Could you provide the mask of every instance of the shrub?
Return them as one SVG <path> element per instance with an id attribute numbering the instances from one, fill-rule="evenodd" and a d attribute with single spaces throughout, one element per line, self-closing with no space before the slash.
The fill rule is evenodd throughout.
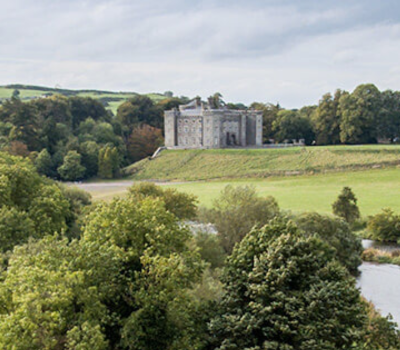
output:
<path id="1" fill-rule="evenodd" d="M 381 241 L 385 241 L 396 242 L 400 240 L 400 215 L 396 215 L 390 208 L 384 208 L 382 212 L 370 217 L 368 221 L 367 227 L 371 234 L 371 238 Z"/>
<path id="2" fill-rule="evenodd" d="M 198 218 L 204 222 L 211 222 L 216 226 L 221 243 L 225 251 L 229 254 L 231 253 L 235 244 L 241 241 L 244 236 L 254 227 L 261 227 L 273 218 L 279 214 L 279 208 L 275 199 L 271 196 L 263 198 L 258 196 L 254 188 L 250 186 L 241 186 L 235 187 L 228 185 L 222 191 L 220 195 L 214 202 L 214 206 L 212 210 L 202 209 Z"/>
<path id="3" fill-rule="evenodd" d="M 142 199 L 147 197 L 154 198 L 159 198 L 164 202 L 166 209 L 172 213 L 180 219 L 191 219 L 195 217 L 197 212 L 197 198 L 193 195 L 188 194 L 179 192 L 175 189 L 168 188 L 164 189 L 152 183 L 144 182 L 145 183 L 134 184 L 129 190 L 129 196 L 134 197 L 138 199 Z"/>

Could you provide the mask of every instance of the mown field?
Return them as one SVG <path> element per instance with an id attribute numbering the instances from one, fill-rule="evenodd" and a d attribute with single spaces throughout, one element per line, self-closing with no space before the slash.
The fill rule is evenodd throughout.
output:
<path id="1" fill-rule="evenodd" d="M 363 216 L 375 214 L 385 207 L 390 207 L 400 213 L 400 169 L 396 168 L 361 171 L 282 177 L 272 177 L 264 179 L 242 179 L 218 181 L 202 181 L 182 183 L 163 183 L 162 186 L 171 187 L 198 196 L 200 205 L 211 207 L 212 203 L 226 185 L 249 185 L 254 186 L 259 194 L 264 196 L 271 195 L 277 199 L 281 208 L 298 212 L 309 211 L 316 211 L 322 213 L 331 213 L 331 204 L 344 186 L 351 186 L 359 200 L 358 203 Z M 110 200 L 116 196 L 125 196 L 128 187 L 132 185 L 133 181 L 109 181 L 101 183 L 84 184 L 80 186 L 90 192 L 95 200 Z"/>
<path id="2" fill-rule="evenodd" d="M 0 86 L 0 101 L 11 98 L 12 94 L 15 89 L 18 89 L 20 93 L 19 97 L 23 100 L 28 100 L 34 98 L 40 97 L 47 94 L 60 94 L 68 96 L 72 96 L 91 97 L 95 99 L 98 99 L 104 103 L 106 102 L 107 104 L 106 108 L 110 110 L 115 114 L 120 104 L 128 99 L 137 95 L 137 93 L 131 92 L 117 92 L 107 91 L 85 90 L 81 90 L 57 89 L 53 88 L 24 85 L 14 85 Z M 157 102 L 165 98 L 163 95 L 155 93 L 145 94 L 156 102 Z"/>
<path id="3" fill-rule="evenodd" d="M 279 149 L 247 149 L 203 150 L 167 150 L 162 152 L 158 158 L 152 160 L 146 159 L 132 165 L 124 170 L 131 175 L 132 179 L 139 180 L 157 179 L 162 180 L 195 181 L 199 180 L 247 178 L 265 178 L 273 176 L 290 176 L 306 174 L 313 174 L 382 168 L 400 165 L 400 146 L 384 145 L 375 145 L 371 146 L 344 146 L 291 148 Z"/>

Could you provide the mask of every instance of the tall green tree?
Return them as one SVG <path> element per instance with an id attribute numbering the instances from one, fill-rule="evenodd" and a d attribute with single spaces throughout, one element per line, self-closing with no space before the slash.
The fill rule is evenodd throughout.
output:
<path id="1" fill-rule="evenodd" d="M 314 134 L 311 123 L 309 119 L 303 116 L 302 117 L 298 111 L 283 110 L 278 112 L 276 120 L 272 124 L 272 130 L 274 135 L 274 139 L 279 142 L 282 142 L 286 140 L 295 140 L 304 139 L 306 144 L 311 144 L 314 139 Z"/>
<path id="2" fill-rule="evenodd" d="M 69 151 L 65 157 L 64 156 L 63 164 L 58 168 L 58 172 L 63 180 L 72 181 L 78 180 L 82 179 L 85 173 L 85 168 L 81 164 L 81 156 L 78 152 L 74 151 Z"/>
<path id="3" fill-rule="evenodd" d="M 36 167 L 38 171 L 41 175 L 50 176 L 50 177 L 55 175 L 53 172 L 53 164 L 51 156 L 47 149 L 43 149 L 38 155 L 34 162 Z"/>
<path id="4" fill-rule="evenodd" d="M 350 349 L 362 339 L 366 318 L 366 312 L 354 280 L 342 266 L 335 260 L 332 248 L 317 237 L 303 237 L 294 224 L 286 220 L 279 219 L 272 221 L 262 229 L 256 229 L 249 233 L 235 249 L 228 259 L 224 277 L 223 277 L 225 293 L 220 305 L 220 314 L 211 321 L 210 328 L 215 340 L 214 348 L 220 350 L 249 349 L 282 349 L 293 350 L 297 349 L 320 350 Z"/>
<path id="5" fill-rule="evenodd" d="M 313 115 L 313 121 L 317 144 L 319 145 L 340 144 L 340 130 L 341 118 L 338 107 L 340 98 L 344 93 L 340 90 L 336 90 L 336 91 L 333 97 L 330 93 L 325 94 L 319 102 L 319 104 Z"/>
<path id="6" fill-rule="evenodd" d="M 339 98 L 339 109 L 341 117 L 340 132 L 340 139 L 342 143 L 353 144 L 372 143 L 376 142 L 377 136 L 377 120 L 378 120 L 381 107 L 381 98 L 379 90 L 372 84 L 366 84 L 360 85 L 351 94 L 345 93 Z"/>
<path id="7" fill-rule="evenodd" d="M 344 187 L 339 195 L 337 199 L 332 205 L 333 213 L 337 216 L 341 217 L 348 223 L 353 223 L 356 219 L 360 218 L 360 212 L 357 203 L 357 199 L 350 187 Z"/>

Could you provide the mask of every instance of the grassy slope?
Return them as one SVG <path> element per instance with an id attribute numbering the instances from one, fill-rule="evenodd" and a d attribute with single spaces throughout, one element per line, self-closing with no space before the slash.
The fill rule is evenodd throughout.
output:
<path id="1" fill-rule="evenodd" d="M 137 95 L 136 93 L 130 92 L 117 92 L 107 91 L 85 90 L 54 89 L 45 87 L 29 86 L 18 86 L 18 90 L 20 91 L 20 98 L 23 100 L 41 96 L 47 93 L 55 94 L 56 93 L 64 94 L 70 96 L 74 96 L 91 97 L 96 99 L 107 98 L 117 99 L 108 103 L 107 109 L 111 110 L 115 115 L 119 105 L 128 99 Z M 11 97 L 14 90 L 14 86 L 0 86 L 0 103 L 2 99 L 7 99 Z M 154 101 L 157 102 L 165 98 L 163 95 L 155 93 L 146 94 Z"/>
<path id="2" fill-rule="evenodd" d="M 377 146 L 345 146 L 273 149 L 260 149 L 248 150 L 244 149 L 210 150 L 171 150 L 163 151 L 159 157 L 153 160 L 146 159 L 134 164 L 126 169 L 126 173 L 132 174 L 133 179 L 140 180 L 148 179 L 169 180 L 197 180 L 220 179 L 249 178 L 262 178 L 272 176 L 293 175 L 356 170 L 400 165 L 400 146 Z"/>

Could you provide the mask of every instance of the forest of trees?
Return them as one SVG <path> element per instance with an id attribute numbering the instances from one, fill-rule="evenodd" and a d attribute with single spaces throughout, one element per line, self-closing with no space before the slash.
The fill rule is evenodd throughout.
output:
<path id="1" fill-rule="evenodd" d="M 170 108 L 186 101 L 176 98 L 168 98 L 156 105 L 151 99 L 145 96 L 137 96 L 132 99 L 121 104 L 115 117 L 100 102 L 92 98 L 76 97 L 67 97 L 59 95 L 22 102 L 17 95 L 0 105 L 0 149 L 14 155 L 29 157 L 37 167 L 39 173 L 52 178 L 70 181 L 79 180 L 93 177 L 106 178 L 117 177 L 121 168 L 152 154 L 163 142 L 162 132 L 163 124 L 163 112 L 165 108 Z"/>
<path id="2" fill-rule="evenodd" d="M 390 320 L 379 315 L 370 304 L 363 300 L 355 283 L 362 249 L 359 239 L 351 231 L 349 224 L 341 218 L 356 205 L 356 199 L 349 189 L 344 189 L 335 203 L 336 218 L 315 213 L 291 214 L 281 210 L 273 197 L 260 197 L 252 187 L 227 187 L 217 198 L 212 209 L 198 209 L 196 197 L 149 183 L 140 183 L 131 187 L 126 197 L 92 204 L 89 195 L 80 190 L 66 186 L 40 175 L 30 160 L 0 152 L 0 348 L 28 350 L 85 350 L 235 350 L 239 349 L 332 350 L 398 350 L 400 346 L 399 332 Z M 213 223 L 218 230 L 217 234 L 191 225 L 193 220 Z"/>
<path id="3" fill-rule="evenodd" d="M 71 181 L 95 177 L 104 178 L 114 178 L 119 176 L 121 168 L 150 155 L 163 143 L 163 112 L 187 102 L 186 97 L 176 98 L 169 92 L 164 100 L 155 103 L 147 96 L 137 96 L 121 104 L 115 116 L 96 99 L 80 97 L 67 97 L 58 95 L 22 102 L 16 94 L 0 106 L 0 150 L 7 151 L 11 154 L 29 157 L 34 163 L 40 173 L 51 178 Z M 304 139 L 307 144 L 326 145 L 375 143 L 379 141 L 395 143 L 400 141 L 400 92 L 388 90 L 381 92 L 372 84 L 359 85 L 352 93 L 338 90 L 333 94 L 326 93 L 316 106 L 306 106 L 297 110 L 287 110 L 278 105 L 253 102 L 249 107 L 242 104 L 223 103 L 221 94 L 217 93 L 210 97 L 213 103 L 235 109 L 253 108 L 263 111 L 264 128 L 263 132 L 264 142 L 280 142 Z"/>
<path id="4" fill-rule="evenodd" d="M 298 110 L 285 110 L 278 105 L 254 103 L 250 106 L 263 111 L 264 121 L 264 142 L 269 142 L 270 138 L 280 143 L 285 140 L 304 139 L 307 145 L 314 142 L 318 145 L 355 144 L 377 143 L 378 141 L 393 142 L 400 142 L 400 92 L 388 90 L 381 92 L 372 84 L 359 85 L 352 93 L 338 89 L 334 94 L 328 93 L 324 95 L 316 106 L 306 106 Z"/>

